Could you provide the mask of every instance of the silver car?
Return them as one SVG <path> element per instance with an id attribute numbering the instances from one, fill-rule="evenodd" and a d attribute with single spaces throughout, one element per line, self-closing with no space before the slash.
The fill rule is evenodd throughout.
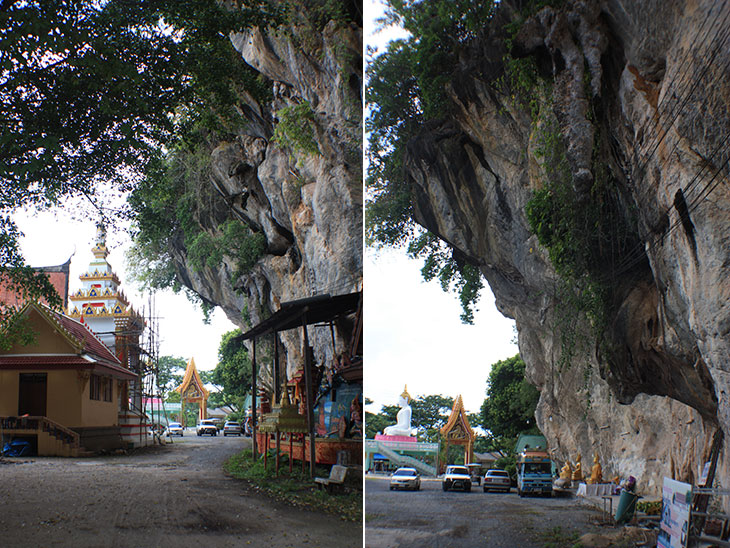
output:
<path id="1" fill-rule="evenodd" d="M 396 470 L 391 477 L 390 482 L 390 490 L 399 489 L 420 490 L 420 476 L 416 469 L 403 467 Z"/>
<path id="2" fill-rule="evenodd" d="M 226 421 L 224 425 L 223 430 L 224 437 L 229 435 L 233 435 L 242 436 L 242 431 L 241 426 L 238 422 L 234 421 Z"/>
<path id="3" fill-rule="evenodd" d="M 484 476 L 483 488 L 484 492 L 491 490 L 499 490 L 505 492 L 509 492 L 510 490 L 511 481 L 508 472 L 504 470 L 494 469 L 489 469 Z"/>

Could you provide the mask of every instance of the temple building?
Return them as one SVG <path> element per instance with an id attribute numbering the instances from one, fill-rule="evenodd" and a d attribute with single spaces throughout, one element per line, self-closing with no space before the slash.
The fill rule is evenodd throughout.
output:
<path id="1" fill-rule="evenodd" d="M 91 248 L 94 258 L 90 263 L 87 271 L 80 275 L 81 288 L 71 293 L 69 298 L 68 315 L 87 325 L 114 354 L 125 367 L 136 373 L 141 373 L 140 352 L 140 338 L 145 327 L 144 320 L 130 305 L 126 297 L 120 288 L 120 280 L 107 260 L 106 231 L 103 223 L 98 223 L 95 245 Z M 130 383 L 128 396 L 123 402 L 121 411 L 129 410 L 134 414 L 142 414 L 143 410 L 141 384 L 138 380 Z"/>
<path id="2" fill-rule="evenodd" d="M 149 444 L 146 421 L 142 412 L 141 351 L 139 340 L 145 326 L 143 318 L 132 309 L 119 288 L 120 282 L 107 261 L 106 234 L 103 225 L 99 224 L 92 252 L 94 256 L 87 271 L 80 276 L 82 287 L 69 296 L 68 314 L 63 314 L 40 303 L 27 302 L 14 321 L 26 323 L 35 336 L 0 352 L 0 431 L 5 439 L 20 438 L 30 442 L 38 455 L 75 455 L 90 451 L 107 450 Z M 68 295 L 68 263 L 45 271 L 62 296 Z"/>

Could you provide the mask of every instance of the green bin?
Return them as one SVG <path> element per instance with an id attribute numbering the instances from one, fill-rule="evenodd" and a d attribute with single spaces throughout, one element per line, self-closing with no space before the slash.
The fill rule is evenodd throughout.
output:
<path id="1" fill-rule="evenodd" d="M 637 500 L 641 497 L 630 491 L 622 490 L 619 500 L 617 510 L 614 518 L 617 524 L 621 524 L 629 520 L 633 517 Z"/>

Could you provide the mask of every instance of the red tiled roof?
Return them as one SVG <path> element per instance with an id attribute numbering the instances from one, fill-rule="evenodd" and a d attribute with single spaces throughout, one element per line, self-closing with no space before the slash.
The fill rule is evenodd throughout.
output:
<path id="1" fill-rule="evenodd" d="M 85 325 L 72 318 L 46 308 L 46 312 L 50 313 L 56 321 L 62 325 L 73 337 L 83 342 L 84 345 L 83 352 L 90 355 L 99 360 L 107 362 L 113 365 L 121 365 L 120 361 L 104 343 Z"/>
<path id="2" fill-rule="evenodd" d="M 12 356 L 0 356 L 0 368 L 31 369 L 43 368 L 44 369 L 88 369 L 105 373 L 118 377 L 132 379 L 138 377 L 135 373 L 120 366 L 99 362 L 94 363 L 89 361 L 78 355 L 45 355 L 41 356 L 25 355 L 16 355 Z"/>

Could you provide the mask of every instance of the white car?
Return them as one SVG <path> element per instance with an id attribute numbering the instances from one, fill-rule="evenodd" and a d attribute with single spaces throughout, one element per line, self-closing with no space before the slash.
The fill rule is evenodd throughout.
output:
<path id="1" fill-rule="evenodd" d="M 462 465 L 448 465 L 442 481 L 442 488 L 445 492 L 451 489 L 459 489 L 467 492 L 471 491 L 472 480 L 467 467 Z"/>
<path id="2" fill-rule="evenodd" d="M 390 490 L 401 489 L 416 490 L 420 490 L 420 476 L 415 468 L 411 468 L 403 467 L 396 470 L 391 477 L 390 482 Z"/>
<path id="3" fill-rule="evenodd" d="M 172 422 L 168 424 L 167 432 L 167 436 L 177 435 L 183 438 L 184 434 L 184 430 L 181 424 L 182 423 Z"/>
<path id="4" fill-rule="evenodd" d="M 196 432 L 198 436 L 206 435 L 217 436 L 218 429 L 216 423 L 213 419 L 202 419 L 198 425 Z"/>
<path id="5" fill-rule="evenodd" d="M 508 493 L 510 490 L 511 481 L 508 472 L 504 470 L 494 469 L 490 469 L 485 473 L 483 484 L 483 491 L 486 492 L 490 490 L 500 490 Z"/>

